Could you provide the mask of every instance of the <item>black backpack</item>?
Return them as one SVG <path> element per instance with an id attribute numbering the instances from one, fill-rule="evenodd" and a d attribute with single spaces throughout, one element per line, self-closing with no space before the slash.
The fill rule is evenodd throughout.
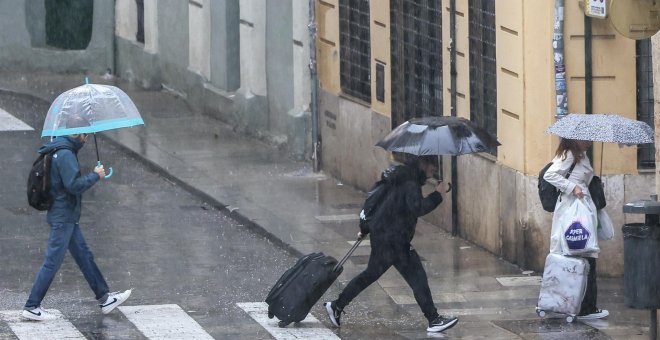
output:
<path id="1" fill-rule="evenodd" d="M 28 176 L 27 185 L 27 196 L 29 205 L 38 210 L 42 211 L 50 209 L 53 203 L 50 193 L 50 181 L 49 176 L 52 157 L 55 152 L 63 147 L 55 149 L 48 153 L 44 154 L 40 154 L 34 162 Z"/>
<path id="2" fill-rule="evenodd" d="M 385 180 L 380 180 L 374 184 L 374 185 L 369 191 L 360 214 L 360 220 L 359 224 L 361 231 L 370 231 L 369 224 L 378 206 L 385 196 L 386 195 L 388 186 Z"/>
<path id="3" fill-rule="evenodd" d="M 369 225 L 379 205 L 383 200 L 387 194 L 389 188 L 391 187 L 390 180 L 406 166 L 399 165 L 395 166 L 391 166 L 381 173 L 381 180 L 377 181 L 369 191 L 360 214 L 360 222 L 359 224 L 361 231 L 366 232 L 370 231 Z"/>
<path id="4" fill-rule="evenodd" d="M 559 196 L 559 190 L 553 185 L 548 182 L 543 178 L 548 168 L 554 163 L 550 162 L 539 172 L 538 181 L 538 189 L 539 197 L 541 201 L 543 209 L 548 212 L 554 212 L 555 207 Z M 565 179 L 569 177 L 575 166 L 574 162 L 565 176 Z"/>

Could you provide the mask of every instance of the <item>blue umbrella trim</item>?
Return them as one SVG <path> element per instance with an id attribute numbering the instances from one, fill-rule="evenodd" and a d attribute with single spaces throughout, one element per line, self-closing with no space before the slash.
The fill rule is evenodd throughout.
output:
<path id="1" fill-rule="evenodd" d="M 41 137 L 52 136 L 52 137 L 70 135 L 85 133 L 92 133 L 140 125 L 144 125 L 144 122 L 142 118 L 128 119 L 122 119 L 108 120 L 92 124 L 91 126 L 71 128 L 69 129 L 66 128 L 53 130 L 43 130 Z"/>

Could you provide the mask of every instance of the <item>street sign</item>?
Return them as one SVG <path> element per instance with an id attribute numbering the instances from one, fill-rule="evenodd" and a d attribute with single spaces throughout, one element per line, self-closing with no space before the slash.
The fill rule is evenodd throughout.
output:
<path id="1" fill-rule="evenodd" d="M 622 35 L 631 39 L 639 40 L 648 38 L 655 34 L 660 28 L 660 1 L 654 0 L 609 0 L 609 19 L 613 27 Z"/>
<path id="2" fill-rule="evenodd" d="M 602 19 L 605 19 L 607 16 L 607 9 L 606 0 L 584 0 L 584 11 L 586 16 Z"/>

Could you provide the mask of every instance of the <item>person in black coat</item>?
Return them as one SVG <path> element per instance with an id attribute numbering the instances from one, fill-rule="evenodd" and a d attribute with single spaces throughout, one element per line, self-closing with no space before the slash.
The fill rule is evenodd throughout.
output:
<path id="1" fill-rule="evenodd" d="M 331 322 L 336 327 L 340 327 L 340 317 L 343 310 L 357 295 L 374 282 L 393 265 L 412 289 L 417 302 L 429 323 L 428 332 L 441 332 L 454 326 L 459 320 L 455 317 L 447 317 L 439 315 L 432 299 L 427 277 L 419 256 L 411 244 L 414 235 L 418 217 L 425 215 L 435 209 L 443 200 L 441 193 L 450 191 L 446 184 L 439 183 L 435 191 L 423 198 L 421 187 L 437 170 L 437 159 L 434 155 L 411 159 L 404 164 L 391 167 L 382 173 L 382 178 L 385 183 L 387 192 L 370 219 L 358 234 L 358 238 L 371 234 L 371 252 L 367 268 L 361 273 L 351 280 L 336 300 L 324 304 Z"/>

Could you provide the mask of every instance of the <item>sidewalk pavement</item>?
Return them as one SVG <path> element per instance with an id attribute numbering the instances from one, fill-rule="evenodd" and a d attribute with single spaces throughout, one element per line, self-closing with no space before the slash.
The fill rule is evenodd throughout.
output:
<path id="1" fill-rule="evenodd" d="M 310 163 L 293 161 L 281 152 L 259 141 L 236 134 L 231 127 L 215 119 L 191 111 L 183 99 L 167 92 L 145 91 L 125 82 L 99 77 L 91 77 L 90 82 L 114 84 L 125 90 L 135 102 L 145 121 L 145 126 L 104 132 L 104 141 L 114 143 L 156 169 L 165 177 L 183 186 L 298 255 L 320 251 L 339 259 L 348 251 L 358 232 L 358 213 L 366 195 L 322 173 L 313 173 Z M 610 309 L 609 319 L 568 324 L 559 319 L 540 319 L 534 312 L 539 290 L 540 273 L 527 272 L 460 238 L 453 237 L 441 229 L 420 219 L 413 244 L 423 259 L 433 296 L 440 313 L 460 316 L 460 325 L 447 332 L 450 338 L 527 339 L 551 338 L 628 339 L 648 339 L 649 312 L 626 308 L 623 303 L 623 283 L 621 278 L 598 278 L 600 308 Z M 393 268 L 353 302 L 368 304 L 397 313 L 403 312 L 420 320 L 420 328 L 424 321 L 410 289 Z M 83 75 L 60 75 L 45 73 L 25 75 L 0 71 L 0 90 L 26 93 L 51 101 L 60 93 L 82 83 Z M 338 282 L 342 286 L 366 267 L 369 253 L 369 242 L 365 241 L 346 264 Z M 400 335 L 410 338 L 420 338 L 420 333 L 401 331 Z M 349 323 L 352 317 L 350 311 L 341 321 Z"/>

